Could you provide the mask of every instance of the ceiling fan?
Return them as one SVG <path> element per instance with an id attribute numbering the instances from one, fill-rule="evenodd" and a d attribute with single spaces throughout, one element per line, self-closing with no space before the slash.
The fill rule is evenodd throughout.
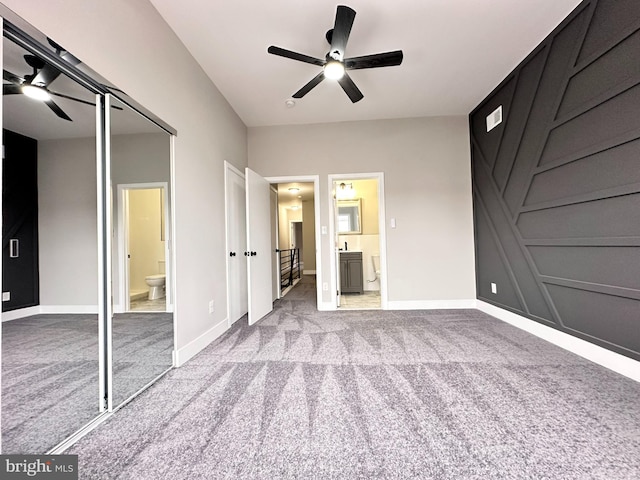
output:
<path id="1" fill-rule="evenodd" d="M 23 94 L 30 97 L 43 102 L 60 118 L 69 121 L 73 120 L 52 100 L 51 95 L 75 101 L 83 104 L 94 105 L 93 103 L 50 90 L 49 85 L 60 76 L 61 71 L 57 68 L 34 55 L 28 54 L 23 56 L 26 63 L 33 69 L 32 73 L 22 77 L 3 69 L 3 79 L 10 84 L 3 84 L 3 95 Z M 81 62 L 75 57 L 49 38 L 49 43 L 55 50 L 57 55 L 72 65 L 77 65 Z"/>
<path id="2" fill-rule="evenodd" d="M 403 52 L 399 50 L 351 58 L 344 58 L 347 43 L 356 13 L 353 9 L 347 6 L 339 5 L 337 9 L 334 27 L 326 33 L 326 38 L 331 47 L 324 60 L 316 58 L 274 46 L 268 47 L 268 53 L 315 65 L 323 67 L 322 71 L 293 95 L 293 98 L 301 98 L 326 78 L 335 79 L 346 93 L 353 103 L 360 101 L 364 96 L 346 72 L 348 70 L 383 67 L 401 65 L 403 58 Z"/>

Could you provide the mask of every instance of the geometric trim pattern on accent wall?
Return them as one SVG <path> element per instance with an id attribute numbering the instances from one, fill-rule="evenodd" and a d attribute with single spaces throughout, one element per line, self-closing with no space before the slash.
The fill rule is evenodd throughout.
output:
<path id="1" fill-rule="evenodd" d="M 478 298 L 635 359 L 640 359 L 640 113 L 640 0 L 589 0 L 582 2 L 470 115 Z M 486 117 L 502 105 L 503 122 L 487 133 Z"/>

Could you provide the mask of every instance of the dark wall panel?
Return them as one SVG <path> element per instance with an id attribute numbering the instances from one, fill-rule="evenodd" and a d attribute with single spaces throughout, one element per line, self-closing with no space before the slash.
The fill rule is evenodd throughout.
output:
<path id="1" fill-rule="evenodd" d="M 604 190 L 609 190 L 636 183 L 640 183 L 640 169 L 637 162 L 640 157 L 640 140 L 635 140 L 587 157 L 546 170 L 535 173 L 525 202 L 526 206 L 574 197 L 589 195 L 596 196 Z"/>
<path id="2" fill-rule="evenodd" d="M 562 286 L 550 285 L 549 289 L 555 304 L 567 328 L 593 337 L 594 340 L 604 340 L 618 347 L 621 352 L 632 355 L 637 354 L 637 346 L 640 341 L 640 329 L 636 323 L 640 317 L 640 301 L 633 299 Z"/>
<path id="3" fill-rule="evenodd" d="M 597 285 L 605 285 L 631 289 L 640 291 L 640 247 L 624 247 L 566 246 L 530 246 L 529 250 L 541 275 L 564 279 L 572 279 Z"/>
<path id="4" fill-rule="evenodd" d="M 602 95 L 614 95 L 628 86 L 626 80 L 633 81 L 640 72 L 640 32 L 636 32 L 611 50 L 588 65 L 581 71 L 571 78 L 563 99 L 559 112 L 561 118 L 589 104 L 592 100 L 597 102 Z"/>
<path id="5" fill-rule="evenodd" d="M 37 157 L 37 140 L 3 129 L 4 157 L 3 161 L 2 224 L 3 261 L 2 266 L 3 292 L 8 292 L 11 299 L 2 302 L 2 312 L 38 305 L 39 301 L 38 229 Z M 17 256 L 10 257 L 10 243 L 12 239 L 18 242 Z"/>
<path id="6" fill-rule="evenodd" d="M 502 191 L 505 187 L 512 169 L 514 159 L 519 147 L 519 142 L 526 126 L 532 104 L 546 58 L 546 50 L 541 50 L 521 68 L 517 76 L 517 86 L 508 113 L 502 125 L 504 132 L 501 142 L 502 147 L 499 151 L 493 169 L 493 175 L 498 188 Z"/>
<path id="7" fill-rule="evenodd" d="M 638 106 L 640 102 L 640 84 L 618 95 L 577 117 L 554 129 L 549 136 L 545 150 L 540 162 L 541 165 L 571 156 L 572 160 L 576 154 L 589 153 L 585 150 L 603 150 L 614 146 L 620 143 L 618 136 L 628 132 L 635 136 L 640 129 L 640 115 L 638 115 Z"/>
<path id="8" fill-rule="evenodd" d="M 640 360 L 640 114 L 640 0 L 585 0 L 470 115 L 476 245 L 478 298 L 631 357 Z M 485 117 L 502 104 L 506 114 L 500 127 L 486 133 Z M 491 293 L 491 283 L 496 283 L 498 294 Z"/>
<path id="9" fill-rule="evenodd" d="M 555 207 L 522 213 L 517 223 L 517 227 L 525 239 L 539 238 L 544 239 L 597 238 L 640 236 L 640 192 L 633 195 L 620 196 L 581 203 Z"/>
<path id="10" fill-rule="evenodd" d="M 530 170 L 538 165 L 540 150 L 544 147 L 548 134 L 549 125 L 554 121 L 558 103 L 561 98 L 559 94 L 563 88 L 574 61 L 578 44 L 578 36 L 583 30 L 582 26 L 586 23 L 587 9 L 575 17 L 552 41 L 541 78 L 536 88 L 536 95 L 528 117 L 527 126 L 519 142 L 519 147 L 515 157 L 514 164 L 518 168 L 513 168 L 509 181 L 505 188 L 504 199 L 511 212 L 515 214 L 520 205 L 529 182 Z M 487 103 L 495 103 L 495 93 Z M 471 114 L 472 119 L 479 112 L 475 112 Z M 482 132 L 478 132 L 476 136 L 480 136 Z"/>

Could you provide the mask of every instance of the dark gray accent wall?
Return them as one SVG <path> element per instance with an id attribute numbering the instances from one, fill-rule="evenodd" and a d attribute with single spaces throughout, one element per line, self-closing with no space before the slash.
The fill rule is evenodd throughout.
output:
<path id="1" fill-rule="evenodd" d="M 640 0 L 584 0 L 470 115 L 478 298 L 640 361 Z M 486 117 L 502 104 L 504 122 L 487 133 Z M 492 293 L 491 284 L 496 283 L 497 293 Z"/>

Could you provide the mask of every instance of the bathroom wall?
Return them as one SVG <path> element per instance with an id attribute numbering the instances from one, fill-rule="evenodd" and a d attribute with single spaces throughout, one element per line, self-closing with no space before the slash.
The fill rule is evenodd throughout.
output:
<path id="1" fill-rule="evenodd" d="M 131 256 L 129 265 L 130 273 L 130 292 L 139 292 L 149 290 L 144 277 L 149 275 L 161 273 L 159 269 L 159 260 L 164 260 L 165 250 L 165 242 L 161 240 L 161 231 L 162 227 L 161 216 L 161 198 L 160 189 L 142 189 L 129 191 L 129 251 Z"/>
<path id="2" fill-rule="evenodd" d="M 347 183 L 351 183 L 354 191 L 354 199 L 361 198 L 361 220 L 362 234 L 339 235 L 339 246 L 343 248 L 346 241 L 349 250 L 359 250 L 363 252 L 363 264 L 364 290 L 375 291 L 380 290 L 380 283 L 376 276 L 372 261 L 372 255 L 379 255 L 380 250 L 379 243 L 379 216 L 378 183 L 377 179 L 366 179 L 362 180 L 348 180 Z"/>

